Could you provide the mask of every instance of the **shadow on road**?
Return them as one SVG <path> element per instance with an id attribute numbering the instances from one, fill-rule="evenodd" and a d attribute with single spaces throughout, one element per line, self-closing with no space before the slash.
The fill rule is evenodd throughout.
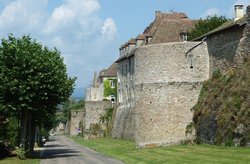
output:
<path id="1" fill-rule="evenodd" d="M 31 158 L 36 159 L 49 159 L 63 157 L 68 157 L 79 156 L 81 155 L 80 152 L 73 149 L 67 148 L 67 146 L 66 145 L 58 144 L 50 144 L 46 145 L 45 143 L 45 146 L 40 149 L 35 150 L 31 155 Z"/>
<path id="2" fill-rule="evenodd" d="M 51 145 L 53 144 L 49 145 L 46 145 L 43 147 L 47 148 L 51 148 L 60 147 L 64 147 L 66 145 L 55 144 Z"/>
<path id="3" fill-rule="evenodd" d="M 79 156 L 79 153 L 81 152 L 70 149 L 48 149 L 48 151 L 47 149 L 41 158 L 42 159 L 47 159 L 61 157 L 66 157 Z"/>

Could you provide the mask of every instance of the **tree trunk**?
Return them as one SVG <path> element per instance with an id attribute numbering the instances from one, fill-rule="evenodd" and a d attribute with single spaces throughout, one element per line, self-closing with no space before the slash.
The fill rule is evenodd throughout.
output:
<path id="1" fill-rule="evenodd" d="M 26 143 L 27 131 L 27 124 L 28 120 L 29 112 L 28 110 L 23 110 L 22 113 L 21 117 L 21 121 L 20 136 L 20 148 L 25 148 Z"/>
<path id="2" fill-rule="evenodd" d="M 30 124 L 31 128 L 30 132 L 31 132 L 29 135 L 30 141 L 29 148 L 29 152 L 33 152 L 35 143 L 36 131 L 36 123 L 34 119 L 31 120 L 31 126 Z"/>

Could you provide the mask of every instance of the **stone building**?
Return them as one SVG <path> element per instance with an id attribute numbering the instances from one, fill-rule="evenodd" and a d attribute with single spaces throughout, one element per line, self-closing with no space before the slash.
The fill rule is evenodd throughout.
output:
<path id="1" fill-rule="evenodd" d="M 116 61 L 118 64 L 118 106 L 113 127 L 112 136 L 116 138 L 127 138 L 135 140 L 137 147 L 177 144 L 186 140 L 192 139 L 193 135 L 187 136 L 185 133 L 186 127 L 192 120 L 192 113 L 190 110 L 197 102 L 203 81 L 208 79 L 216 69 L 224 72 L 232 68 L 239 66 L 245 56 L 250 54 L 249 49 L 243 48 L 250 46 L 249 36 L 250 30 L 250 13 L 250 7 L 247 8 L 247 16 L 243 16 L 243 6 L 236 4 L 235 9 L 236 16 L 234 20 L 228 22 L 191 42 L 186 42 L 187 38 L 187 32 L 194 27 L 193 21 L 189 20 L 185 14 L 181 13 L 167 13 L 156 12 L 156 18 L 140 35 L 124 44 L 120 48 L 120 58 Z"/>
<path id="2" fill-rule="evenodd" d="M 211 76 L 215 70 L 219 70 L 223 73 L 225 73 L 231 69 L 228 68 L 233 68 L 240 64 L 242 61 L 242 56 L 238 54 L 240 54 L 242 50 L 239 45 L 240 45 L 244 38 L 244 31 L 246 27 L 248 16 L 243 14 L 244 13 L 243 9 L 243 5 L 235 5 L 235 17 L 232 21 L 227 22 L 215 29 L 193 40 L 196 41 L 200 41 L 204 38 L 206 38 L 207 46 L 208 46 L 210 65 L 210 78 Z"/>
<path id="3" fill-rule="evenodd" d="M 108 87 L 112 88 L 112 89 L 117 87 L 117 63 L 113 63 L 108 69 L 104 69 L 99 72 L 98 77 L 96 72 L 95 71 L 94 76 L 92 84 L 89 88 L 86 89 L 86 96 L 85 101 L 98 101 L 109 100 L 109 101 L 113 98 L 117 99 L 116 98 L 116 95 L 109 94 L 105 94 L 105 89 L 108 89 L 104 87 L 105 82 L 108 82 Z"/>
<path id="4" fill-rule="evenodd" d="M 187 33 L 194 27 L 194 23 L 183 13 L 166 13 L 156 12 L 156 19 L 136 38 L 130 40 L 120 47 L 120 56 L 117 61 L 118 65 L 118 98 L 119 106 L 116 112 L 112 135 L 113 137 L 134 139 L 136 143 L 137 147 L 167 145 L 176 144 L 182 141 L 192 139 L 192 136 L 186 136 L 185 131 L 187 126 L 192 120 L 192 113 L 190 110 L 197 102 L 202 83 L 203 81 L 208 79 L 209 71 L 209 61 L 206 43 L 200 42 L 187 42 Z"/>

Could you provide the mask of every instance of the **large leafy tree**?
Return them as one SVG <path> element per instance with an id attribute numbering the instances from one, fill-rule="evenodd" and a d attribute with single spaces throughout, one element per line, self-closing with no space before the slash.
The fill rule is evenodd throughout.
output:
<path id="1" fill-rule="evenodd" d="M 60 52 L 56 49 L 48 49 L 36 41 L 31 39 L 30 35 L 27 35 L 17 38 L 10 34 L 7 39 L 2 39 L 0 47 L 0 109 L 1 115 L 17 117 L 20 122 L 20 131 L 19 140 L 20 146 L 28 150 L 28 145 L 33 151 L 34 141 L 34 137 L 36 126 L 44 126 L 49 128 L 48 122 L 54 118 L 56 107 L 59 103 L 66 101 L 73 91 L 73 87 L 75 79 L 68 77 L 65 64 L 63 63 L 63 59 L 60 55 Z"/>
<path id="2" fill-rule="evenodd" d="M 203 35 L 204 34 L 218 27 L 224 23 L 230 20 L 224 16 L 219 16 L 215 15 L 213 16 L 208 16 L 204 19 L 200 19 L 196 22 L 195 27 L 188 35 L 188 40 L 191 40 Z"/>

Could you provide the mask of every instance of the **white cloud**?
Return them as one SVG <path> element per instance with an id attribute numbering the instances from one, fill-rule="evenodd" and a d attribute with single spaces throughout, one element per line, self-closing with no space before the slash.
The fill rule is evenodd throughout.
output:
<path id="1" fill-rule="evenodd" d="M 206 10 L 204 14 L 203 13 L 201 17 L 203 18 L 207 16 L 220 15 L 221 15 L 221 11 L 217 8 L 211 8 L 207 10 Z"/>
<path id="2" fill-rule="evenodd" d="M 105 20 L 103 25 L 102 28 L 102 33 L 107 39 L 112 40 L 113 40 L 117 31 L 115 21 L 114 23 L 113 19 L 109 18 Z"/>
<path id="3" fill-rule="evenodd" d="M 19 34 L 22 33 L 30 33 L 34 31 L 36 31 L 42 27 L 42 24 L 45 18 L 46 12 L 45 10 L 47 5 L 47 1 L 45 0 L 30 1 L 28 0 L 18 0 L 14 1 L 11 1 L 2 11 L 0 15 L 0 26 L 2 31 L 0 32 L 3 33 L 14 32 Z"/>
<path id="4" fill-rule="evenodd" d="M 32 37 L 40 41 L 51 48 L 55 46 L 60 50 L 68 67 L 68 71 L 71 76 L 77 76 L 77 86 L 82 87 L 90 80 L 94 70 L 99 70 L 113 63 L 110 63 L 116 58 L 116 54 L 112 54 L 108 53 L 116 51 L 116 37 L 117 33 L 116 24 L 112 18 L 102 19 L 97 15 L 101 7 L 98 0 L 64 0 L 52 10 L 47 6 L 54 2 L 53 1 L 43 0 L 15 0 L 9 1 L 5 0 L 5 5 L 0 14 L 0 37 L 6 37 L 8 33 L 12 33 L 18 36 L 25 34 L 31 34 Z"/>

